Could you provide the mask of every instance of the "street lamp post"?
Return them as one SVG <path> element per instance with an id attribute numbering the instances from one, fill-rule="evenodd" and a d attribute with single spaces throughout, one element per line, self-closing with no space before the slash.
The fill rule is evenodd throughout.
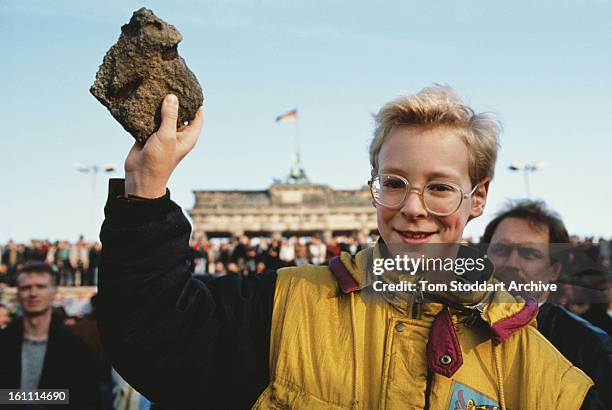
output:
<path id="1" fill-rule="evenodd" d="M 77 171 L 84 173 L 91 173 L 91 187 L 90 210 L 90 231 L 91 237 L 94 241 L 96 239 L 95 228 L 95 212 L 96 206 L 95 201 L 97 189 L 97 179 L 99 171 L 101 170 L 106 173 L 114 172 L 117 168 L 116 164 L 110 163 L 87 165 L 81 163 L 77 163 L 73 165 Z"/>
<path id="2" fill-rule="evenodd" d="M 524 177 L 524 181 L 527 198 L 531 198 L 530 181 L 530 173 L 540 170 L 544 168 L 546 164 L 543 162 L 536 164 L 527 164 L 520 162 L 513 162 L 508 168 L 509 170 L 514 171 L 523 171 Z"/>

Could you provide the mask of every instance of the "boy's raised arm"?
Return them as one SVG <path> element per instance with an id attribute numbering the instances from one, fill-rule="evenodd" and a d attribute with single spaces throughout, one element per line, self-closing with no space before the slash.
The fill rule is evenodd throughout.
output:
<path id="1" fill-rule="evenodd" d="M 192 124 L 177 132 L 175 128 L 178 105 L 174 97 L 166 97 L 162 107 L 162 124 L 143 146 L 134 144 L 125 163 L 126 180 L 111 180 L 101 235 L 103 247 L 99 275 L 99 325 L 103 342 L 116 369 L 134 387 L 154 402 L 182 408 L 245 408 L 251 406 L 268 383 L 269 338 L 272 303 L 276 274 L 245 278 L 235 275 L 216 279 L 205 284 L 192 277 L 188 263 L 191 227 L 178 205 L 171 201 L 166 185 L 171 173 L 180 161 L 195 145 L 202 126 L 202 112 L 198 113 Z"/>

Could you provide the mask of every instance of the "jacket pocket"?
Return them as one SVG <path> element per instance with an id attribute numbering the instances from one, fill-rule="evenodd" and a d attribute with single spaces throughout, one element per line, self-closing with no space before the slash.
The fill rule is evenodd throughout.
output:
<path id="1" fill-rule="evenodd" d="M 272 410 L 298 410 L 323 409 L 338 410 L 351 408 L 348 406 L 344 406 L 334 403 L 327 402 L 316 397 L 293 386 L 289 386 L 277 381 L 272 381 L 253 406 L 253 409 Z"/>

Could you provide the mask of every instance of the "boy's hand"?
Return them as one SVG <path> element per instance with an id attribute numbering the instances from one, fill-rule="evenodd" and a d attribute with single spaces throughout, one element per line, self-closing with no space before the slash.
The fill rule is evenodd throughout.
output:
<path id="1" fill-rule="evenodd" d="M 125 161 L 125 193 L 145 198 L 157 198 L 165 195 L 167 183 L 173 171 L 178 164 L 193 148 L 197 141 L 203 125 L 203 111 L 201 107 L 189 125 L 176 129 L 179 104 L 177 97 L 171 94 L 166 96 L 162 104 L 161 113 L 161 124 L 159 129 L 148 138 L 145 144 L 135 143 L 131 149 Z"/>

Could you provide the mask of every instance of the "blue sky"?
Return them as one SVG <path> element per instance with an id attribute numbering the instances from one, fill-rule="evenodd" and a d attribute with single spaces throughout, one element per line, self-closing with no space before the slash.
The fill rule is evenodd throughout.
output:
<path id="1" fill-rule="evenodd" d="M 372 115 L 385 101 L 438 82 L 452 85 L 475 110 L 498 112 L 505 128 L 486 215 L 467 226 L 466 236 L 479 235 L 490 217 L 508 199 L 526 196 L 522 175 L 506 170 L 512 161 L 548 163 L 531 178 L 532 197 L 544 199 L 563 216 L 571 233 L 612 236 L 611 124 L 612 58 L 612 1 L 546 0 L 503 2 L 477 1 L 276 1 L 266 0 L 141 2 L 125 1 L 48 1 L 0 0 L 0 69 L 1 87 L 0 179 L 3 193 L 0 202 L 0 243 L 12 238 L 23 241 L 30 238 L 75 239 L 80 232 L 91 238 L 90 209 L 91 177 L 74 171 L 74 162 L 121 164 L 133 140 L 88 92 L 105 51 L 118 39 L 120 26 L 128 21 L 133 11 L 144 5 L 180 30 L 184 38 L 178 49 L 204 87 L 207 124 L 196 148 L 178 168 L 169 184 L 175 200 L 187 209 L 193 205 L 193 189 L 261 189 L 288 172 L 294 147 L 292 124 L 274 124 L 275 115 L 298 106 L 303 163 L 311 180 L 338 188 L 358 188 L 369 176 L 367 145 L 373 129 Z M 95 225 L 101 224 L 107 174 L 98 179 Z"/>

